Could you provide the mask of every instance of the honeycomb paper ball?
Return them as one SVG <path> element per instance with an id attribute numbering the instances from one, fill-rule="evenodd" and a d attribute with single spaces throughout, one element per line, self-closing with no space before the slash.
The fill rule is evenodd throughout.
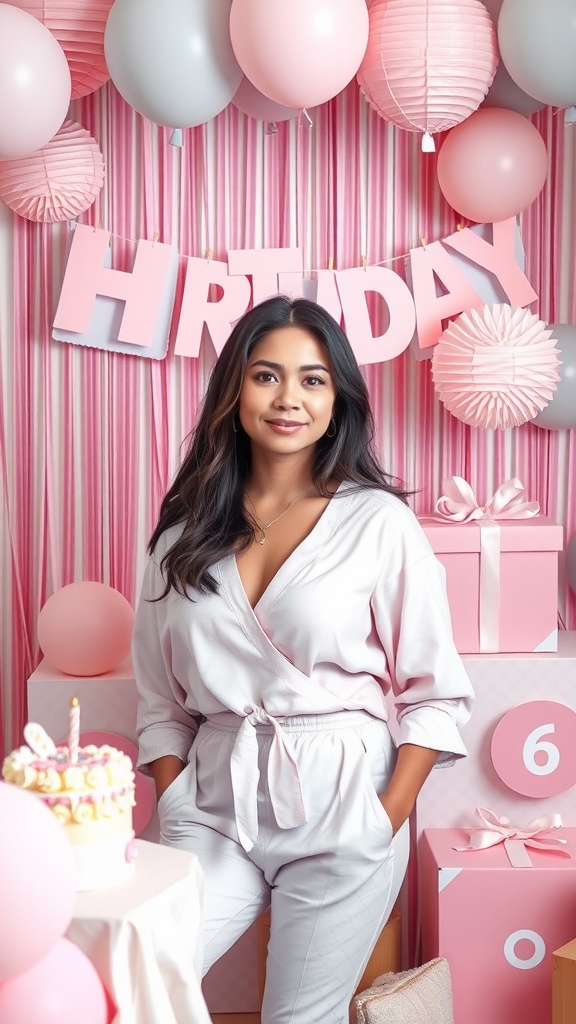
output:
<path id="1" fill-rule="evenodd" d="M 68 121 L 46 145 L 30 155 L 0 162 L 0 197 L 18 215 L 32 221 L 47 223 L 71 220 L 90 207 L 100 192 L 104 181 L 104 160 L 98 145 L 85 129 L 75 122 Z"/>
<path id="2" fill-rule="evenodd" d="M 83 581 L 70 584 L 55 592 L 46 602 L 40 612 L 37 624 L 38 641 L 45 657 L 63 673 L 78 676 L 96 676 L 112 670 L 127 656 L 130 650 L 135 611 L 120 592 L 102 583 L 89 581 Z"/>
<path id="3" fill-rule="evenodd" d="M 454 416 L 472 426 L 495 429 L 504 429 L 520 425 L 533 418 L 550 402 L 559 378 L 558 367 L 560 363 L 551 330 L 529 310 L 499 304 L 461 314 L 443 332 L 432 356 L 432 373 L 435 389 L 441 401 Z"/>

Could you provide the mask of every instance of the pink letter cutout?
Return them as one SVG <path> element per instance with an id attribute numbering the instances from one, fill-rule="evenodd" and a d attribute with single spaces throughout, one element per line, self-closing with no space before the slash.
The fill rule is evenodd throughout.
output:
<path id="1" fill-rule="evenodd" d="M 228 272 L 231 276 L 244 275 L 252 278 L 252 304 L 256 305 L 266 299 L 283 292 L 295 297 L 302 296 L 303 256 L 300 248 L 280 248 L 275 249 L 229 250 L 228 255 Z"/>
<path id="2" fill-rule="evenodd" d="M 515 251 L 517 227 L 515 217 L 492 224 L 492 244 L 467 228 L 442 239 L 442 243 L 455 250 L 496 277 L 508 298 L 509 304 L 519 307 L 527 306 L 538 297 L 528 279 L 517 261 Z"/>
<path id="3" fill-rule="evenodd" d="M 472 308 L 479 308 L 484 304 L 482 299 L 474 289 L 439 241 L 410 250 L 411 271 L 418 337 L 420 348 L 426 348 L 436 345 L 443 330 L 442 321 Z M 447 290 L 447 294 L 437 295 L 436 277 Z"/>
<path id="4" fill-rule="evenodd" d="M 356 268 L 335 272 L 347 334 L 360 364 L 376 363 L 393 359 L 407 348 L 413 335 L 415 324 L 415 314 L 413 298 L 408 287 L 399 275 L 387 268 L 375 266 Z M 366 292 L 375 292 L 382 296 L 388 307 L 389 324 L 385 333 L 375 339 L 373 335 L 366 299 Z"/>
<path id="5" fill-rule="evenodd" d="M 198 357 L 204 325 L 207 329 L 217 354 L 219 355 L 230 333 L 232 325 L 247 309 L 250 301 L 250 284 L 246 276 L 229 277 L 227 263 L 191 257 L 186 260 L 186 274 L 174 351 L 175 355 Z M 209 298 L 214 286 L 218 286 L 224 291 L 220 298 L 213 301 Z"/>
<path id="6" fill-rule="evenodd" d="M 54 320 L 54 327 L 81 335 L 89 334 L 97 296 L 125 301 L 125 306 L 117 333 L 118 342 L 149 348 L 155 343 L 157 322 L 165 307 L 167 286 L 172 283 L 175 250 L 171 246 L 156 242 L 139 240 L 132 273 L 111 269 L 105 265 L 109 249 L 110 232 L 79 224 L 74 232 L 59 302 Z"/>

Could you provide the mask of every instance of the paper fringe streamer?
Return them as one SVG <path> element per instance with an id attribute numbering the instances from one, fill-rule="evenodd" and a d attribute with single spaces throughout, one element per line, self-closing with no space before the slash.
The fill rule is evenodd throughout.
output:
<path id="1" fill-rule="evenodd" d="M 469 425 L 489 429 L 505 429 L 518 426 L 532 419 L 550 402 L 559 378 L 558 368 L 560 363 L 551 330 L 546 329 L 546 324 L 528 310 L 498 303 L 462 314 L 453 321 L 441 336 L 432 356 L 432 375 L 436 392 L 447 409 L 456 417 Z"/>

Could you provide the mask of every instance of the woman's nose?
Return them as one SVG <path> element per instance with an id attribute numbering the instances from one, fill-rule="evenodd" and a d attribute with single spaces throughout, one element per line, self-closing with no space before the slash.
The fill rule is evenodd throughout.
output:
<path id="1" fill-rule="evenodd" d="M 275 400 L 275 406 L 285 408 L 297 408 L 300 404 L 296 382 L 290 379 L 284 379 L 280 384 Z"/>

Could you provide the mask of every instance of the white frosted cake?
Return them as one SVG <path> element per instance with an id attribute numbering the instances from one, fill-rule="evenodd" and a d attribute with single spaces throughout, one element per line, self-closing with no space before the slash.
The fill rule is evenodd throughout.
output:
<path id="1" fill-rule="evenodd" d="M 67 746 L 55 746 L 41 727 L 30 723 L 25 730 L 25 737 L 30 745 L 20 747 L 7 756 L 3 765 L 2 774 L 5 781 L 27 790 L 40 798 L 62 824 L 74 847 L 78 871 L 77 884 L 78 891 L 106 888 L 126 880 L 133 874 L 136 849 L 132 820 L 132 809 L 134 805 L 134 773 L 130 757 L 112 746 L 80 746 L 71 762 Z"/>

